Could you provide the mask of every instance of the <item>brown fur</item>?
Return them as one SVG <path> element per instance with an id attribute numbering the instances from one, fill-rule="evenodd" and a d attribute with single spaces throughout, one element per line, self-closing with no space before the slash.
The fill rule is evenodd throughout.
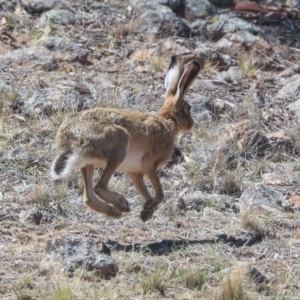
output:
<path id="1" fill-rule="evenodd" d="M 56 143 L 59 156 L 68 157 L 69 153 L 75 156 L 71 166 L 81 169 L 85 183 L 84 198 L 87 205 L 98 212 L 114 217 L 119 217 L 122 212 L 129 212 L 129 205 L 126 199 L 121 195 L 108 189 L 109 179 L 116 170 L 127 173 L 146 201 L 141 216 L 143 221 L 148 220 L 152 215 L 156 207 L 163 199 L 163 191 L 157 173 L 158 169 L 167 163 L 172 153 L 176 136 L 180 131 L 189 131 L 193 126 L 193 120 L 190 113 L 190 105 L 183 100 L 184 94 L 199 72 L 201 66 L 194 61 L 184 74 L 183 60 L 179 57 L 172 57 L 168 75 L 168 88 L 164 104 L 157 114 L 144 113 L 125 109 L 97 108 L 70 114 L 59 128 L 56 139 Z M 92 180 L 94 165 L 104 169 L 102 176 L 93 189 Z M 144 174 L 148 176 L 155 190 L 155 197 L 150 196 L 143 181 Z M 56 160 L 52 166 L 55 170 Z M 100 196 L 102 202 L 96 195 Z"/>

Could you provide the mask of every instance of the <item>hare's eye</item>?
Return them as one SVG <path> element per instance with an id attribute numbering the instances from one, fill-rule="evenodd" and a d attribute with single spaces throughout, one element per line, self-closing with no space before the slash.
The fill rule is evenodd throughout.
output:
<path id="1" fill-rule="evenodd" d="M 185 107 L 185 111 L 188 115 L 189 114 L 191 110 L 191 107 L 188 103 Z"/>

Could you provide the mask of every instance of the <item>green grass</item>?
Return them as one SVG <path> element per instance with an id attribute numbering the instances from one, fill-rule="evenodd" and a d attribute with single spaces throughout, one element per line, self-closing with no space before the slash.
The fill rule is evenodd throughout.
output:
<path id="1" fill-rule="evenodd" d="M 54 288 L 52 294 L 52 300 L 75 300 L 76 298 L 73 292 L 70 287 L 71 286 L 66 285 L 62 285 Z"/>

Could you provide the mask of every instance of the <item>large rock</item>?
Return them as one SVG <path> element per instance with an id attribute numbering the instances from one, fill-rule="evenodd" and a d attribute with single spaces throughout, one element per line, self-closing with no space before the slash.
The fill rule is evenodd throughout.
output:
<path id="1" fill-rule="evenodd" d="M 0 13 L 3 10 L 12 12 L 15 11 L 16 5 L 17 7 L 18 1 L 16 0 L 9 0 L 11 1 L 4 0 L 0 0 Z"/>
<path id="2" fill-rule="evenodd" d="M 291 100 L 295 101 L 296 100 L 300 98 L 300 75 L 298 74 L 287 79 L 282 81 L 283 85 L 283 87 L 278 91 L 277 96 L 278 97 L 282 99 Z"/>
<path id="3" fill-rule="evenodd" d="M 171 36 L 183 37 L 187 38 L 191 36 L 192 32 L 188 25 L 180 18 L 171 12 L 172 13 L 163 13 L 162 11 L 148 10 L 135 19 L 130 26 L 134 32 L 142 32 L 147 34 L 148 36 L 158 38 L 163 38 Z"/>
<path id="4" fill-rule="evenodd" d="M 93 274 L 105 279 L 109 279 L 116 276 L 118 269 L 117 265 L 115 261 L 112 257 L 108 255 L 111 251 L 107 251 L 106 247 L 99 249 L 97 244 L 93 240 L 89 239 L 79 240 L 75 238 L 71 237 L 69 238 L 52 240 L 47 242 L 46 249 L 47 254 L 55 253 L 59 254 L 62 258 L 64 262 L 64 270 L 70 273 L 74 273 L 78 268 L 83 268 L 87 271 L 93 271 Z"/>
<path id="5" fill-rule="evenodd" d="M 289 110 L 295 113 L 300 120 L 300 99 L 296 100 L 296 101 L 292 103 L 287 106 Z"/>
<path id="6" fill-rule="evenodd" d="M 49 10 L 52 9 L 55 3 L 55 0 L 46 0 L 48 1 L 40 0 L 21 0 L 20 5 L 26 9 L 29 13 L 34 14 L 39 14 L 41 13 Z"/>
<path id="7" fill-rule="evenodd" d="M 255 35 L 247 31 L 240 31 L 235 33 L 228 33 L 223 36 L 217 43 L 217 50 L 234 58 L 238 58 L 243 60 L 252 58 L 251 59 L 252 64 L 260 68 L 269 69 L 272 67 L 276 67 L 278 63 L 274 57 L 274 50 L 267 41 L 263 38 L 257 35 Z M 247 57 L 245 57 L 245 53 L 247 53 Z"/>
<path id="8" fill-rule="evenodd" d="M 137 16 L 134 20 L 129 22 L 127 26 L 130 31 L 146 33 L 148 37 L 152 37 L 159 38 L 172 36 L 183 37 L 190 37 L 192 32 L 188 25 L 179 17 L 172 10 L 176 9 L 180 3 L 176 3 L 179 1 L 165 1 L 161 0 L 149 1 L 138 1 L 132 0 L 130 6 Z"/>
<path id="9" fill-rule="evenodd" d="M 33 95 L 25 102 L 25 108 L 26 113 L 31 114 L 39 114 L 50 115 L 55 112 L 62 111 L 72 112 L 80 110 L 84 107 L 85 99 L 76 91 L 72 89 L 65 89 L 47 88 L 35 90 Z"/>
<path id="10" fill-rule="evenodd" d="M 203 58 L 201 59 L 209 60 L 212 64 L 216 66 L 216 68 L 220 71 L 227 71 L 230 67 L 235 66 L 236 66 L 236 61 L 228 55 L 222 53 L 213 49 L 212 49 L 201 42 L 197 42 L 196 46 L 194 51 L 197 53 L 197 58 L 199 59 Z"/>
<path id="11" fill-rule="evenodd" d="M 77 61 L 82 63 L 86 63 L 89 52 L 89 51 L 83 48 L 83 45 L 74 42 L 70 39 L 66 38 L 47 36 L 45 36 L 41 41 L 40 39 L 40 44 L 45 47 L 51 51 L 55 51 L 55 57 L 59 60 L 70 62 L 74 62 Z"/>
<path id="12" fill-rule="evenodd" d="M 36 225 L 40 225 L 42 223 L 46 223 L 51 222 L 54 217 L 55 216 L 44 209 L 39 208 L 38 206 L 35 206 L 25 211 L 22 211 L 19 216 L 19 221 L 22 223 L 31 223 Z"/>
<path id="13" fill-rule="evenodd" d="M 57 61 L 53 58 L 53 54 L 47 48 L 40 46 L 33 46 L 35 47 L 18 49 L 6 53 L 0 56 L 0 67 L 3 68 L 9 67 L 15 65 L 20 65 L 33 67 L 34 66 L 38 66 L 48 70 L 53 70 L 58 68 Z"/>
<path id="14" fill-rule="evenodd" d="M 216 13 L 216 9 L 213 4 L 212 4 L 207 0 L 186 0 L 185 3 L 185 9 L 184 16 L 188 21 L 192 21 L 196 20 L 200 18 L 206 18 L 204 17 L 210 16 Z"/>
<path id="15" fill-rule="evenodd" d="M 254 211 L 258 213 L 262 213 L 266 214 L 271 213 L 277 215 L 282 215 L 282 209 L 281 205 L 285 198 L 284 194 L 269 186 L 262 184 L 258 184 L 260 185 L 255 185 L 248 188 L 244 190 L 239 200 L 239 204 L 241 212 L 250 211 Z"/>
<path id="16" fill-rule="evenodd" d="M 247 32 L 251 33 L 255 35 L 262 33 L 262 30 L 253 24 L 246 21 L 230 15 L 228 14 L 222 14 L 224 15 L 214 16 L 208 20 L 206 26 L 205 25 L 206 36 L 211 39 L 216 41 L 221 39 L 224 35 L 228 33 L 243 32 Z"/>
<path id="17" fill-rule="evenodd" d="M 50 20 L 56 24 L 63 25 L 71 25 L 75 24 L 77 16 L 76 15 L 73 11 L 65 9 L 52 9 L 42 14 L 41 18 L 40 19 L 40 23 L 43 25 L 47 25 L 48 21 Z"/>
<path id="18" fill-rule="evenodd" d="M 274 155 L 283 151 L 290 152 L 293 150 L 293 143 L 289 136 L 283 131 L 280 131 L 269 133 L 264 134 L 253 127 L 250 120 L 247 120 L 231 124 L 225 126 L 225 131 L 220 140 L 226 143 L 237 145 L 240 150 L 242 155 L 248 158 L 254 158 L 258 156 L 266 156 L 270 157 Z"/>

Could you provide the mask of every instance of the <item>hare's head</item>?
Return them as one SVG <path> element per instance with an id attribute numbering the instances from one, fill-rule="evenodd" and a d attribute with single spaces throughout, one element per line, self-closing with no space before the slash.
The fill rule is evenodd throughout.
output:
<path id="1" fill-rule="evenodd" d="M 176 126 L 178 131 L 189 131 L 193 127 L 194 123 L 193 119 L 191 115 L 191 106 L 184 100 L 184 96 L 187 91 L 195 79 L 199 72 L 201 68 L 199 63 L 195 61 L 192 61 L 188 68 L 184 71 L 184 62 L 182 58 L 178 56 L 172 56 L 169 68 L 165 79 L 165 83 L 167 91 L 164 104 L 158 113 L 162 116 L 173 120 Z"/>

